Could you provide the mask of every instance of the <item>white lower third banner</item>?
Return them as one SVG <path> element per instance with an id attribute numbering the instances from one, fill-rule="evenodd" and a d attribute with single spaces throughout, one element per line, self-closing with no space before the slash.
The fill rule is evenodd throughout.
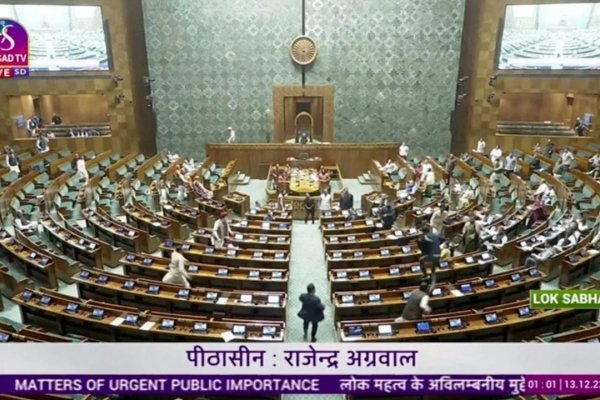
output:
<path id="1" fill-rule="evenodd" d="M 432 394 L 467 395 L 570 394 L 593 395 L 600 394 L 600 374 L 597 361 L 600 357 L 600 346 L 591 343 L 571 344 L 446 343 L 440 344 L 397 343 L 379 344 L 276 344 L 204 343 L 200 344 L 122 343 L 86 344 L 9 344 L 0 346 L 0 393 L 7 394 L 205 394 L 342 394 L 371 395 Z"/>

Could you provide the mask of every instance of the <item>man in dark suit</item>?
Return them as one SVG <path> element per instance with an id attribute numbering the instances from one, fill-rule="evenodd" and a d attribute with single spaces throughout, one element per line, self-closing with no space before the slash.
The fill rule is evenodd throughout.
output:
<path id="1" fill-rule="evenodd" d="M 311 335 L 311 342 L 317 342 L 316 335 L 318 327 L 318 323 L 324 319 L 324 312 L 325 307 L 322 303 L 319 297 L 315 295 L 315 287 L 312 283 L 307 286 L 307 293 L 302 294 L 299 299 L 302 304 L 302 308 L 298 314 L 299 317 L 304 320 L 303 324 L 304 340 L 306 340 L 309 323 L 312 324 Z"/>
<path id="2" fill-rule="evenodd" d="M 354 202 L 353 195 L 349 192 L 347 188 L 344 188 L 341 193 L 340 196 L 340 209 L 343 210 L 349 210 L 353 208 Z"/>
<path id="3" fill-rule="evenodd" d="M 314 224 L 315 214 L 315 203 L 313 198 L 312 198 L 307 192 L 304 200 L 305 218 L 305 223 L 307 223 L 310 215 L 313 224 Z"/>
<path id="4" fill-rule="evenodd" d="M 423 273 L 426 274 L 427 269 L 427 265 L 430 265 L 431 271 L 431 289 L 435 288 L 436 278 L 435 271 L 437 266 L 439 265 L 441 249 L 441 239 L 439 235 L 432 231 L 430 225 L 426 225 L 422 228 L 423 236 L 418 240 L 418 245 L 422 255 L 419 261 Z"/>

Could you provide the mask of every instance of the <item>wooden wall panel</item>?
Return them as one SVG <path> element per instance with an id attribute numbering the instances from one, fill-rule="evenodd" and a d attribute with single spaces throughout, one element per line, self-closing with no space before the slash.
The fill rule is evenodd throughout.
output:
<path id="1" fill-rule="evenodd" d="M 360 174 L 372 169 L 372 160 L 376 159 L 385 162 L 398 154 L 399 143 L 346 144 L 335 144 L 326 145 L 266 144 L 209 144 L 206 149 L 207 155 L 220 165 L 224 165 L 231 160 L 236 160 L 235 171 L 240 171 L 257 179 L 266 179 L 269 165 L 278 163 L 281 165 L 286 163 L 286 158 L 296 156 L 300 153 L 307 153 L 311 157 L 321 157 L 325 165 L 338 165 L 343 176 L 347 178 L 355 178 Z"/>
<path id="2" fill-rule="evenodd" d="M 0 144 L 12 142 L 16 137 L 15 122 L 9 106 L 9 97 L 14 96 L 32 95 L 36 96 L 53 95 L 73 95 L 90 94 L 105 95 L 107 99 L 109 119 L 113 133 L 112 137 L 99 139 L 83 138 L 62 139 L 56 143 L 74 150 L 86 148 L 99 152 L 103 150 L 111 149 L 116 152 L 127 153 L 141 150 L 141 142 L 151 144 L 148 152 L 155 151 L 155 132 L 148 130 L 141 131 L 138 126 L 134 103 L 145 102 L 143 93 L 136 93 L 134 98 L 133 81 L 143 78 L 144 70 L 147 71 L 147 59 L 138 54 L 133 56 L 129 49 L 141 46 L 136 30 L 144 27 L 129 22 L 133 19 L 142 22 L 141 0 L 21 0 L 20 4 L 98 5 L 102 7 L 103 17 L 107 23 L 113 67 L 113 72 L 75 73 L 67 75 L 46 74 L 27 79 L 0 80 Z M 112 79 L 114 73 L 124 78 L 118 87 L 114 86 Z M 121 93 L 125 96 L 125 100 L 117 105 L 114 100 L 115 96 Z M 129 10 L 135 5 L 139 5 L 139 10 L 133 13 Z M 25 110 L 25 117 L 31 117 L 30 110 Z M 33 147 L 33 140 L 29 140 L 29 145 Z"/>
<path id="3" fill-rule="evenodd" d="M 485 139 L 490 150 L 495 144 L 504 144 L 518 148 L 527 149 L 530 143 L 536 141 L 545 142 L 547 137 L 508 139 L 495 133 L 503 95 L 521 93 L 533 94 L 548 93 L 573 93 L 576 98 L 586 95 L 596 95 L 600 93 L 600 73 L 596 71 L 526 71 L 497 71 L 495 65 L 495 56 L 500 24 L 507 4 L 534 4 L 575 3 L 588 2 L 583 0 L 468 0 L 464 31 L 470 37 L 463 37 L 460 76 L 470 76 L 463 90 L 468 95 L 462 105 L 457 109 L 453 142 L 453 152 L 460 152 L 475 148 L 477 141 L 481 136 Z M 594 112 L 596 125 L 593 134 L 593 140 L 600 140 L 600 126 L 597 122 L 600 115 L 600 104 L 596 103 Z M 490 93 L 496 93 L 496 100 L 491 102 L 485 101 Z M 494 75 L 498 76 L 493 87 L 488 84 L 489 78 Z M 552 139 L 557 142 L 562 139 Z"/>

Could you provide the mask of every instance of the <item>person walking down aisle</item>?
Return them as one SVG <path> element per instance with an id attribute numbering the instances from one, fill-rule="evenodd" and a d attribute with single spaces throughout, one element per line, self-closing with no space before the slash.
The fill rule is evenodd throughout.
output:
<path id="1" fill-rule="evenodd" d="M 189 276 L 185 268 L 185 263 L 189 261 L 181 254 L 181 247 L 176 247 L 173 251 L 171 257 L 167 274 L 163 277 L 162 282 L 173 284 L 177 284 L 182 285 L 186 288 L 190 288 L 191 286 L 189 282 Z"/>
<path id="2" fill-rule="evenodd" d="M 323 321 L 324 317 L 324 311 L 325 307 L 322 303 L 320 299 L 315 293 L 315 287 L 311 282 L 307 287 L 307 292 L 300 295 L 300 300 L 302 304 L 302 307 L 298 314 L 298 315 L 303 321 L 304 340 L 306 341 L 309 324 L 312 324 L 311 331 L 311 342 L 317 342 L 316 335 L 319 322 Z"/>
<path id="3" fill-rule="evenodd" d="M 315 202 L 313 198 L 312 198 L 307 192 L 304 200 L 305 218 L 305 223 L 308 223 L 309 216 L 310 218 L 313 224 L 314 224 L 315 218 Z"/>

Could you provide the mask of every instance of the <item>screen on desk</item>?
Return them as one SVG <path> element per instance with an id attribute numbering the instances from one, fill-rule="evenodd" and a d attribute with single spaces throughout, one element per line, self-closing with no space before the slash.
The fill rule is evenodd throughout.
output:
<path id="1" fill-rule="evenodd" d="M 279 271 L 273 271 L 271 274 L 271 278 L 274 279 L 282 279 L 283 277 L 283 272 Z"/>
<path id="2" fill-rule="evenodd" d="M 513 282 L 517 282 L 521 281 L 521 275 L 518 273 L 513 273 L 515 274 L 511 274 L 511 281 Z"/>
<path id="3" fill-rule="evenodd" d="M 348 336 L 362 336 L 363 332 L 363 330 L 362 326 L 348 326 L 347 328 Z"/>
<path id="4" fill-rule="evenodd" d="M 438 297 L 443 296 L 443 292 L 441 288 L 434 288 L 431 293 L 432 296 L 434 297 Z"/>
<path id="5" fill-rule="evenodd" d="M 362 251 L 358 251 L 354 252 L 353 256 L 355 257 L 353 258 L 362 258 L 364 255 Z"/>
<path id="6" fill-rule="evenodd" d="M 99 275 L 97 279 L 97 283 L 104 284 L 106 284 L 109 280 L 108 276 L 104 275 Z"/>
<path id="7" fill-rule="evenodd" d="M 440 262 L 439 268 L 442 270 L 448 269 L 450 266 L 450 265 L 447 261 L 444 261 Z"/>
<path id="8" fill-rule="evenodd" d="M 66 312 L 71 313 L 75 313 L 77 312 L 79 308 L 79 304 L 75 303 L 69 303 L 65 309 Z"/>
<path id="9" fill-rule="evenodd" d="M 531 309 L 527 306 L 526 306 L 518 309 L 518 313 L 520 317 L 527 317 L 531 315 L 532 315 Z"/>
<path id="10" fill-rule="evenodd" d="M 260 276 L 260 272 L 255 270 L 251 270 L 253 271 L 249 271 L 248 276 L 250 278 L 259 278 Z"/>
<path id="11" fill-rule="evenodd" d="M 460 318 L 453 318 L 448 320 L 449 327 L 452 329 L 459 329 L 463 328 L 464 325 L 462 319 Z"/>
<path id="12" fill-rule="evenodd" d="M 137 256 L 133 255 L 129 254 L 131 255 L 127 255 L 126 260 L 130 262 L 135 261 L 136 257 Z"/>
<path id="13" fill-rule="evenodd" d="M 147 266 L 152 264 L 152 259 L 148 258 L 144 258 L 142 264 Z"/>
<path id="14" fill-rule="evenodd" d="M 467 284 L 461 284 L 460 287 L 460 291 L 463 293 L 472 293 L 473 291 L 472 285 L 469 283 L 465 283 Z"/>
<path id="15" fill-rule="evenodd" d="M 27 290 L 23 292 L 21 296 L 21 299 L 25 301 L 29 301 L 33 296 L 33 292 L 28 290 Z"/>
<path id="16" fill-rule="evenodd" d="M 390 325 L 379 325 L 378 328 L 378 334 L 381 336 L 391 336 L 393 333 L 392 326 Z"/>
<path id="17" fill-rule="evenodd" d="M 161 329 L 174 329 L 175 325 L 175 321 L 171 319 L 163 319 L 161 322 Z"/>
<path id="18" fill-rule="evenodd" d="M 182 251 L 189 251 L 191 247 L 191 245 L 189 244 L 183 244 L 182 247 Z"/>
<path id="19" fill-rule="evenodd" d="M 263 252 L 254 252 L 253 254 L 253 258 L 258 259 L 262 259 L 264 254 Z"/>
<path id="20" fill-rule="evenodd" d="M 392 275 L 399 275 L 400 273 L 400 269 L 396 267 L 393 267 L 389 269 L 389 274 Z"/>
<path id="21" fill-rule="evenodd" d="M 244 294 L 240 295 L 239 301 L 242 303 L 251 303 L 253 299 L 253 296 L 248 294 Z"/>
<path id="22" fill-rule="evenodd" d="M 200 270 L 199 269 L 197 265 L 189 265 L 188 268 L 188 272 L 192 273 L 196 273 Z"/>
<path id="23" fill-rule="evenodd" d="M 489 324 L 497 323 L 499 320 L 497 313 L 493 312 L 494 313 L 489 313 L 485 314 L 484 318 L 486 323 Z"/>
<path id="24" fill-rule="evenodd" d="M 352 295 L 342 295 L 341 298 L 341 302 L 345 304 L 349 304 L 354 302 L 354 296 Z"/>
<path id="25" fill-rule="evenodd" d="M 233 325 L 232 329 L 232 333 L 235 335 L 242 335 L 246 334 L 246 326 L 244 325 Z"/>
<path id="26" fill-rule="evenodd" d="M 369 294 L 368 299 L 369 297 L 369 302 L 380 302 L 381 300 L 381 294 L 377 294 L 379 293 L 375 294 Z"/>
<path id="27" fill-rule="evenodd" d="M 194 323 L 193 330 L 194 332 L 201 333 L 207 332 L 207 327 L 208 329 L 207 323 L 200 323 L 196 322 L 198 323 Z"/>
<path id="28" fill-rule="evenodd" d="M 484 280 L 484 284 L 486 288 L 492 288 L 497 287 L 497 284 L 495 280 L 496 279 L 488 279 Z"/>
<path id="29" fill-rule="evenodd" d="M 276 335 L 276 332 L 277 328 L 273 326 L 266 326 L 262 328 L 262 332 L 263 336 L 272 336 L 272 337 Z"/>
<path id="30" fill-rule="evenodd" d="M 206 299 L 210 301 L 216 301 L 218 299 L 219 295 L 217 292 L 207 292 L 206 295 Z"/>
<path id="31" fill-rule="evenodd" d="M 228 274 L 228 269 L 226 268 L 219 268 L 217 272 L 217 275 L 222 276 L 227 276 Z"/>
<path id="32" fill-rule="evenodd" d="M 418 265 L 413 265 L 415 266 L 411 266 L 411 272 L 414 273 L 420 273 L 421 271 L 421 267 Z"/>
<path id="33" fill-rule="evenodd" d="M 277 295 L 269 295 L 268 298 L 268 304 L 273 305 L 279 305 L 280 301 L 280 297 Z"/>
<path id="34" fill-rule="evenodd" d="M 149 285 L 147 292 L 151 294 L 159 294 L 160 292 L 160 286 L 156 285 Z"/>
<path id="35" fill-rule="evenodd" d="M 90 275 L 90 272 L 85 270 L 84 270 L 80 272 L 80 277 L 83 279 L 88 279 Z"/>
<path id="36" fill-rule="evenodd" d="M 125 323 L 130 325 L 134 325 L 137 324 L 139 317 L 138 315 L 134 314 L 127 314 L 125 318 L 124 324 Z"/>
<path id="37" fill-rule="evenodd" d="M 366 270 L 360 270 L 359 273 L 359 278 L 369 278 L 370 276 L 370 271 Z"/>
<path id="38" fill-rule="evenodd" d="M 51 304 L 52 302 L 52 298 L 48 296 L 44 295 L 45 296 L 42 296 L 39 302 L 39 304 L 46 306 Z"/>
<path id="39" fill-rule="evenodd" d="M 176 295 L 176 297 L 185 299 L 189 298 L 190 294 L 190 290 L 188 289 L 179 289 Z"/>
<path id="40" fill-rule="evenodd" d="M 430 333 L 431 331 L 431 325 L 429 321 L 421 321 L 423 322 L 418 322 L 416 325 L 416 332 L 419 333 Z"/>
<path id="41" fill-rule="evenodd" d="M 0 343 L 7 343 L 11 341 L 12 337 L 12 335 L 8 333 L 0 332 Z"/>

